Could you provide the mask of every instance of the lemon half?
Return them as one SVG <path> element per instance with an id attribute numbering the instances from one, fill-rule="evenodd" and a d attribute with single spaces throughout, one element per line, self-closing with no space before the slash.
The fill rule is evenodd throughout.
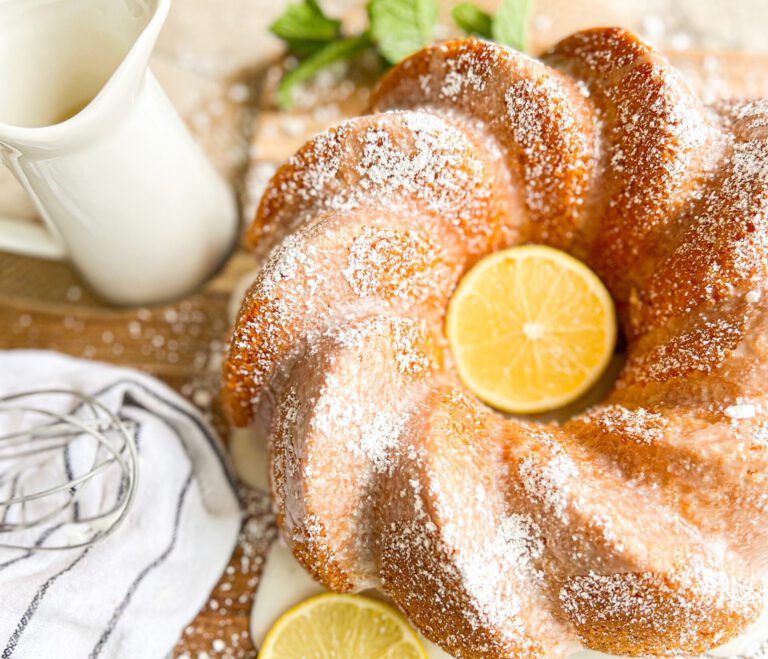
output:
<path id="1" fill-rule="evenodd" d="M 583 263 L 561 251 L 543 246 L 521 246 L 494 253 L 478 262 L 462 279 L 449 305 L 446 324 L 446 331 L 459 374 L 465 383 L 481 400 L 502 411 L 520 414 L 544 412 L 559 408 L 577 399 L 599 379 L 614 353 L 617 329 L 614 305 L 608 292 L 598 277 Z"/>
<path id="2" fill-rule="evenodd" d="M 268 633 L 258 657 L 263 659 L 428 659 L 424 647 L 414 630 L 400 613 L 384 602 L 358 595 L 327 593 L 310 598 L 293 607 L 280 617 Z"/>

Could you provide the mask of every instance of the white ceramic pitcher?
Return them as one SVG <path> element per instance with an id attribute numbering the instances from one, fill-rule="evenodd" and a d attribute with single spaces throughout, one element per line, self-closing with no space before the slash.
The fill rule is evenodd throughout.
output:
<path id="1" fill-rule="evenodd" d="M 0 0 L 0 157 L 31 195 L 46 228 L 0 217 L 0 249 L 53 258 L 69 258 L 98 294 L 117 304 L 142 304 L 164 301 L 190 292 L 214 271 L 233 244 L 237 228 L 237 210 L 232 192 L 204 157 L 146 65 L 169 8 L 170 0 Z"/>

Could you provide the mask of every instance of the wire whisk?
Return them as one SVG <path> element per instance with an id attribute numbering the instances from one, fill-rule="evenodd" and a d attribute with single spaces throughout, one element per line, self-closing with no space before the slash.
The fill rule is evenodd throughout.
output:
<path id="1" fill-rule="evenodd" d="M 138 451 L 135 438 L 129 429 L 131 422 L 117 416 L 95 398 L 65 389 L 40 389 L 0 397 L 0 548 L 31 552 L 65 550 L 87 547 L 111 535 L 125 519 L 135 496 L 138 476 Z"/>

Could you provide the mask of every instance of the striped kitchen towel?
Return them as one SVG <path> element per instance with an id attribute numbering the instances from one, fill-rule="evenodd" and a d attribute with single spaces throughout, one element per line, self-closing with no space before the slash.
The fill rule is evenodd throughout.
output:
<path id="1" fill-rule="evenodd" d="M 0 353 L 0 394 L 55 387 L 90 394 L 120 418 L 136 439 L 139 459 L 137 492 L 126 519 L 114 534 L 88 548 L 53 552 L 0 549 L 0 659 L 131 658 L 149 659 L 168 656 L 185 627 L 201 608 L 226 566 L 236 543 L 241 517 L 235 482 L 217 438 L 196 409 L 162 383 L 138 372 L 48 352 L 12 351 Z M 26 490 L 44 484 L 74 457 L 53 453 L 23 477 Z M 35 530 L 37 543 L 62 542 L 67 524 Z M 78 401 L 57 395 L 46 402 L 61 413 L 74 413 Z M 13 431 L 14 414 L 0 414 L 0 434 Z M 113 497 L 105 478 L 102 492 L 89 492 L 89 496 Z M 13 466 L 0 461 L 0 472 Z M 0 492 L 0 501 L 9 494 Z"/>

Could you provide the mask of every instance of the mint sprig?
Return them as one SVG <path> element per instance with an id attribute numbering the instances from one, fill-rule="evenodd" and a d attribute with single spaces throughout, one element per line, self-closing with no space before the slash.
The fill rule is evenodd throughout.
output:
<path id="1" fill-rule="evenodd" d="M 300 0 L 289 5 L 283 14 L 270 27 L 271 32 L 284 41 L 290 51 L 299 61 L 298 65 L 284 74 L 278 92 L 278 102 L 281 108 L 289 108 L 293 103 L 293 93 L 296 85 L 311 78 L 318 72 L 334 62 L 351 60 L 368 50 L 375 49 L 385 63 L 394 64 L 432 42 L 439 9 L 437 0 L 368 0 L 369 28 L 359 35 L 342 35 L 340 21 L 325 14 L 316 0 Z M 523 50 L 532 0 L 502 0 L 494 17 L 470 2 L 462 2 L 454 8 L 452 15 L 457 26 L 465 32 Z"/>
<path id="2" fill-rule="evenodd" d="M 310 79 L 322 69 L 337 61 L 347 61 L 371 47 L 372 43 L 370 35 L 367 31 L 361 35 L 327 43 L 309 57 L 300 62 L 297 67 L 287 72 L 281 80 L 278 90 L 278 102 L 281 108 L 288 108 L 292 106 L 294 89 L 297 84 Z"/>
<path id="3" fill-rule="evenodd" d="M 506 45 L 521 51 L 525 51 L 527 31 L 532 0 L 502 0 L 498 10 L 493 18 L 492 29 L 493 40 L 501 44 Z"/>
<path id="4" fill-rule="evenodd" d="M 368 13 L 373 37 L 382 56 L 391 64 L 395 64 L 414 52 L 433 42 L 433 33 L 439 10 L 437 0 L 371 0 L 368 4 Z"/>
<path id="5" fill-rule="evenodd" d="M 492 16 L 470 2 L 465 2 L 456 6 L 452 13 L 453 18 L 458 27 L 468 34 L 473 34 L 519 50 L 524 52 L 526 45 L 526 39 L 532 0 L 501 0 L 497 12 Z"/>
<path id="6" fill-rule="evenodd" d="M 457 26 L 467 34 L 474 35 L 487 39 L 492 39 L 492 33 L 493 17 L 489 14 L 470 2 L 462 2 L 454 7 L 452 11 L 452 17 Z"/>
<path id="7" fill-rule="evenodd" d="M 284 12 L 270 27 L 270 31 L 286 43 L 291 53 L 299 57 L 306 57 L 321 49 L 330 42 L 338 38 L 340 34 L 341 22 L 326 16 L 315 0 L 305 0 L 301 2 L 289 4 Z"/>

